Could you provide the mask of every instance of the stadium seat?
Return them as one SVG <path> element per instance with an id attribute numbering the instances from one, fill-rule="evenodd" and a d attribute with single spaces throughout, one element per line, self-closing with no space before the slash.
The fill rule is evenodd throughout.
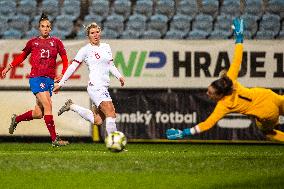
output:
<path id="1" fill-rule="evenodd" d="M 242 15 L 241 17 L 244 21 L 245 26 L 244 29 L 244 34 L 245 38 L 249 39 L 253 36 L 254 36 L 258 29 L 257 17 L 253 15 L 249 14 L 245 13 L 247 14 Z"/>
<path id="2" fill-rule="evenodd" d="M 202 0 L 202 11 L 204 14 L 208 14 L 212 16 L 214 18 L 218 15 L 219 3 L 219 1 L 213 0 Z"/>
<path id="3" fill-rule="evenodd" d="M 109 15 L 104 23 L 104 28 L 105 28 L 116 31 L 119 35 L 123 32 L 124 28 L 124 17 L 120 15 L 114 14 L 110 15 Z"/>
<path id="4" fill-rule="evenodd" d="M 200 30 L 194 30 L 190 32 L 189 33 L 187 39 L 197 39 L 195 40 L 200 39 L 206 39 L 209 34 L 208 32 Z"/>
<path id="5" fill-rule="evenodd" d="M 153 10 L 153 1 L 145 0 L 137 0 L 136 5 L 134 9 L 134 14 L 141 14 L 145 16 L 146 16 L 147 20 L 151 17 Z"/>
<path id="6" fill-rule="evenodd" d="M 16 30 L 20 31 L 24 33 L 29 30 L 29 25 L 30 17 L 26 15 L 16 15 L 12 17 L 10 22 L 9 23 L 10 28 L 12 28 Z"/>
<path id="7" fill-rule="evenodd" d="M 115 39 L 119 38 L 120 34 L 116 31 L 111 29 L 106 28 L 102 30 L 101 38 L 106 39 Z"/>
<path id="8" fill-rule="evenodd" d="M 145 31 L 141 37 L 144 39 L 160 39 L 162 36 L 160 31 L 156 30 L 149 30 Z"/>
<path id="9" fill-rule="evenodd" d="M 262 31 L 272 31 L 276 36 L 279 33 L 280 29 L 280 18 L 279 16 L 274 14 L 267 13 L 262 16 L 262 20 L 260 22 L 259 30 Z"/>
<path id="10" fill-rule="evenodd" d="M 143 33 L 146 27 L 146 18 L 147 20 L 146 16 L 138 14 L 134 14 L 130 16 L 128 22 L 126 24 L 126 30 L 133 30 L 137 32 L 135 33 L 139 33 L 139 36 Z"/>
<path id="11" fill-rule="evenodd" d="M 215 30 L 212 32 L 211 33 L 209 37 L 209 39 L 228 39 L 231 34 L 231 32 L 222 30 Z"/>
<path id="12" fill-rule="evenodd" d="M 210 15 L 208 15 L 201 13 L 199 14 L 198 14 L 192 24 L 192 29 L 195 30 L 201 30 L 207 32 L 205 33 L 210 33 L 212 31 L 213 25 L 213 17 Z"/>
<path id="13" fill-rule="evenodd" d="M 22 32 L 18 30 L 16 30 L 12 28 L 10 28 L 10 29 L 4 32 L 2 38 L 5 39 L 21 39 L 22 35 Z"/>
<path id="14" fill-rule="evenodd" d="M 15 15 L 17 10 L 16 9 L 16 2 L 11 0 L 12 1 L 0 1 L 0 16 L 3 17 L 7 17 L 5 18 L 10 19 Z"/>
<path id="15" fill-rule="evenodd" d="M 137 31 L 129 29 L 130 30 L 127 30 L 123 31 L 123 32 L 120 38 L 123 39 L 139 39 L 140 37 L 140 35 Z"/>
<path id="16" fill-rule="evenodd" d="M 29 39 L 33 37 L 35 37 L 39 35 L 39 31 L 37 29 L 33 28 L 30 29 L 32 30 L 27 31 L 23 37 L 24 38 Z"/>
<path id="17" fill-rule="evenodd" d="M 108 15 L 109 13 L 109 1 L 103 0 L 92 0 L 91 5 L 90 7 L 89 5 L 89 14 L 98 15 L 102 16 L 104 20 Z"/>
<path id="18" fill-rule="evenodd" d="M 0 16 L 0 26 L 1 24 L 0 31 L 0 35 L 2 35 L 9 27 L 8 22 L 8 18 L 6 17 Z"/>
<path id="19" fill-rule="evenodd" d="M 91 23 L 94 22 L 95 22 L 100 26 L 102 26 L 103 17 L 99 15 L 88 14 L 90 15 L 86 15 L 84 18 L 83 25 L 86 26 Z"/>
<path id="20" fill-rule="evenodd" d="M 167 19 L 171 19 L 175 13 L 175 1 L 173 0 L 158 0 L 156 4 L 155 10 L 155 14 L 160 14 L 165 15 L 169 18 Z"/>
<path id="21" fill-rule="evenodd" d="M 112 7 L 113 9 L 112 14 L 122 15 L 125 21 L 128 18 L 131 12 L 131 2 L 128 0 L 115 0 L 115 1 Z"/>
<path id="22" fill-rule="evenodd" d="M 64 3 L 63 4 L 61 13 L 62 15 L 66 15 L 72 19 L 73 21 L 77 19 L 80 15 L 80 0 L 64 0 Z"/>
<path id="23" fill-rule="evenodd" d="M 222 14 L 218 16 L 215 23 L 214 27 L 214 31 L 215 30 L 230 31 L 231 29 L 231 28 L 233 17 L 232 17 L 229 15 Z"/>
<path id="24" fill-rule="evenodd" d="M 173 29 L 169 30 L 166 34 L 164 38 L 167 39 L 184 39 L 185 37 L 188 33 L 189 32 L 183 32 L 179 30 L 176 30 Z"/>
<path id="25" fill-rule="evenodd" d="M 167 16 L 160 14 L 156 14 L 152 16 L 151 16 L 150 20 L 148 24 L 148 28 L 151 30 L 156 30 L 160 31 L 161 35 L 163 35 L 167 32 L 168 26 L 167 27 L 168 18 Z"/>
<path id="26" fill-rule="evenodd" d="M 37 9 L 37 4 L 36 0 L 20 0 L 19 3 L 19 4 L 17 8 L 17 14 L 20 14 L 29 16 L 31 18 L 35 16 Z"/>
<path id="27" fill-rule="evenodd" d="M 37 29 L 39 25 L 39 23 L 40 15 L 38 15 L 34 17 L 33 18 L 31 22 L 31 26 L 32 28 L 36 28 Z"/>
<path id="28" fill-rule="evenodd" d="M 184 32 L 189 32 L 189 31 L 191 27 L 191 17 L 185 15 L 179 14 L 178 14 L 174 16 L 170 24 L 170 30 L 178 30 Z"/>
<path id="29" fill-rule="evenodd" d="M 255 40 L 256 39 L 274 39 L 276 34 L 272 31 L 258 31 L 256 34 Z"/>
<path id="30" fill-rule="evenodd" d="M 221 10 L 221 14 L 229 15 L 233 17 L 241 16 L 240 15 L 240 1 L 238 0 L 224 0 L 220 10 Z"/>
<path id="31" fill-rule="evenodd" d="M 52 21 L 56 18 L 55 17 L 59 15 L 60 8 L 59 3 L 59 1 L 55 0 L 43 0 L 42 3 L 41 7 L 39 9 L 40 11 L 38 12 L 42 13 L 42 12 L 46 13 L 51 21 Z"/>
<path id="32" fill-rule="evenodd" d="M 246 2 L 244 8 L 244 14 L 247 14 L 251 16 L 254 16 L 256 20 L 259 20 L 261 17 L 262 16 L 264 7 L 263 2 L 262 0 L 250 0 L 248 1 L 244 1 Z"/>
<path id="33" fill-rule="evenodd" d="M 284 1 L 282 0 L 270 0 L 267 2 L 266 11 L 270 13 L 279 15 L 282 20 L 284 17 Z"/>
<path id="34" fill-rule="evenodd" d="M 214 26 L 214 30 L 212 31 L 210 36 L 208 37 L 211 39 L 225 39 L 229 38 L 232 34 L 231 26 L 233 18 L 230 16 L 222 14 L 218 16 Z"/>
<path id="35" fill-rule="evenodd" d="M 278 36 L 277 37 L 278 39 L 282 39 L 283 41 L 284 37 L 284 31 L 280 31 Z"/>
<path id="36" fill-rule="evenodd" d="M 62 40 L 66 39 L 66 32 L 62 30 L 59 30 L 55 28 L 51 30 L 53 31 L 50 32 L 50 35 L 58 38 Z"/>
<path id="37" fill-rule="evenodd" d="M 177 14 L 181 14 L 186 15 L 190 17 L 190 19 L 194 19 L 195 17 L 198 13 L 198 5 L 196 1 L 197 0 L 182 0 L 178 2 L 177 7 Z"/>
<path id="38" fill-rule="evenodd" d="M 84 27 L 83 27 L 77 32 L 76 37 L 76 39 L 86 39 L 86 32 Z"/>
<path id="39" fill-rule="evenodd" d="M 53 30 L 55 29 L 60 36 L 64 35 L 65 37 L 71 34 L 71 33 L 73 29 L 73 19 L 71 18 L 67 15 L 59 15 L 61 16 L 57 16 L 55 21 L 54 22 L 53 26 Z"/>

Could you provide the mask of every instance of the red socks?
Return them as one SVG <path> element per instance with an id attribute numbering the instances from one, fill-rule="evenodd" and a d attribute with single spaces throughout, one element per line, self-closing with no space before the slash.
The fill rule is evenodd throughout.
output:
<path id="1" fill-rule="evenodd" d="M 32 110 L 29 111 L 23 114 L 16 117 L 16 122 L 18 123 L 22 121 L 28 121 L 33 120 L 32 114 Z"/>
<path id="2" fill-rule="evenodd" d="M 44 118 L 45 122 L 50 134 L 52 142 L 53 141 L 56 139 L 55 125 L 54 124 L 53 115 L 45 115 Z"/>
<path id="3" fill-rule="evenodd" d="M 55 125 L 54 124 L 53 115 L 45 115 L 44 118 L 45 122 L 50 134 L 52 142 L 53 141 L 56 139 Z M 32 114 L 32 110 L 29 111 L 23 114 L 16 117 L 16 122 L 18 123 L 22 121 L 28 121 L 33 120 Z"/>

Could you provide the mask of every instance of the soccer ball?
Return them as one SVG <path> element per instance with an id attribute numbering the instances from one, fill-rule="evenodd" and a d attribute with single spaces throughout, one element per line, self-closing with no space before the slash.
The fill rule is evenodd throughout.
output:
<path id="1" fill-rule="evenodd" d="M 107 148 L 111 151 L 114 152 L 118 152 L 122 151 L 125 147 L 127 143 L 126 137 L 123 132 L 117 131 L 115 131 L 111 133 L 105 138 L 105 143 Z"/>

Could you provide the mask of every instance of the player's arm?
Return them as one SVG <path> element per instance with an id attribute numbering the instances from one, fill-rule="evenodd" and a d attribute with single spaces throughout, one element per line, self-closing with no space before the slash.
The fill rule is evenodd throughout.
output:
<path id="1" fill-rule="evenodd" d="M 4 70 L 3 68 L 2 74 L 1 74 L 3 78 L 5 78 L 7 73 L 11 70 L 10 69 L 18 65 L 24 61 L 28 55 L 24 50 L 23 52 L 14 59 Z"/>
<path id="2" fill-rule="evenodd" d="M 71 64 L 67 69 L 61 79 L 59 83 L 54 87 L 53 92 L 58 93 L 58 92 L 60 89 L 70 77 L 76 70 L 83 61 L 85 58 L 85 52 L 84 48 L 81 48 L 78 52 Z"/>
<path id="3" fill-rule="evenodd" d="M 243 26 L 244 28 L 243 20 L 241 19 L 234 19 L 232 28 L 234 29 L 234 34 L 236 39 L 236 43 L 234 53 L 233 61 L 230 66 L 229 71 L 228 69 L 227 75 L 231 80 L 235 80 L 237 79 L 240 68 L 241 62 L 242 64 L 243 48 Z"/>
<path id="4" fill-rule="evenodd" d="M 114 64 L 112 59 L 110 63 L 111 64 L 110 69 L 110 71 L 112 74 L 113 75 L 120 81 L 122 87 L 123 87 L 125 83 L 125 79 L 124 78 L 118 70 L 116 66 Z"/>
<path id="5" fill-rule="evenodd" d="M 54 80 L 54 82 L 59 82 L 62 78 L 68 67 L 68 60 L 66 51 L 63 44 L 61 40 L 58 39 L 57 41 L 58 51 L 60 55 L 62 60 L 62 64 L 63 66 L 61 74 L 58 75 Z"/>
<path id="6" fill-rule="evenodd" d="M 58 84 L 57 86 L 56 84 L 53 90 L 53 92 L 57 93 L 60 89 L 70 77 L 76 70 L 79 66 L 80 64 L 81 63 L 75 60 L 73 60 L 71 65 L 69 66 L 64 74 L 61 79 L 59 83 Z"/>
<path id="7" fill-rule="evenodd" d="M 193 135 L 201 133 L 210 129 L 211 128 L 221 119 L 228 113 L 229 113 L 229 110 L 223 106 L 224 105 L 218 103 L 214 110 L 211 114 L 206 120 L 191 128 L 187 128 L 182 131 L 178 129 L 168 129 L 166 132 L 167 138 L 170 140 L 181 139 L 185 137 L 186 136 L 193 136 Z"/>

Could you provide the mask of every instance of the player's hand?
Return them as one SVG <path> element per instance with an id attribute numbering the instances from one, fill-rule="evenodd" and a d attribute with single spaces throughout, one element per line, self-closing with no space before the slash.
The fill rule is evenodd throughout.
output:
<path id="1" fill-rule="evenodd" d="M 53 91 L 56 95 L 57 94 L 61 88 L 61 86 L 57 84 L 55 84 Z"/>
<path id="2" fill-rule="evenodd" d="M 54 80 L 55 84 L 56 83 L 60 82 L 61 78 L 62 80 L 63 74 L 59 74 L 61 75 L 56 76 Z"/>
<path id="3" fill-rule="evenodd" d="M 232 29 L 234 30 L 234 34 L 236 38 L 236 43 L 242 43 L 243 41 L 244 24 L 244 23 L 243 19 L 237 18 L 236 17 L 233 21 Z"/>
<path id="4" fill-rule="evenodd" d="M 6 66 L 6 68 L 2 70 L 1 77 L 4 78 L 6 77 L 7 72 L 11 69 L 9 65 L 7 68 Z"/>
<path id="5" fill-rule="evenodd" d="M 119 80 L 121 84 L 121 87 L 123 87 L 125 83 L 125 79 L 122 77 L 120 77 Z"/>
<path id="6" fill-rule="evenodd" d="M 167 129 L 166 134 L 167 139 L 169 140 L 173 140 L 182 139 L 184 138 L 184 134 L 182 130 L 171 128 L 172 129 Z"/>

